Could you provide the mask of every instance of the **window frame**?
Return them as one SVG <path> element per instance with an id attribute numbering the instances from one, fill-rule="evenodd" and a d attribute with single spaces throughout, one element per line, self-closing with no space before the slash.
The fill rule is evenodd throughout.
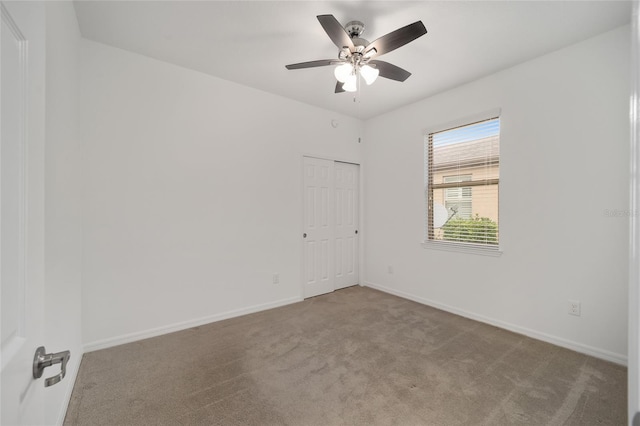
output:
<path id="1" fill-rule="evenodd" d="M 499 238 L 497 245 L 489 245 L 455 241 L 433 240 L 429 239 L 429 229 L 433 227 L 432 218 L 429 214 L 429 208 L 433 208 L 432 203 L 428 196 L 430 187 L 433 187 L 433 176 L 428 171 L 433 168 L 432 157 L 429 152 L 429 138 L 430 134 L 436 133 L 492 119 L 498 118 L 501 123 L 499 136 L 502 143 L 502 112 L 500 108 L 496 108 L 488 111 L 461 118 L 424 129 L 423 135 L 424 157 L 424 180 L 423 193 L 424 207 L 423 236 L 422 247 L 426 249 L 432 249 L 464 253 L 476 254 L 490 256 L 501 256 L 503 252 L 502 249 L 502 238 Z M 502 212 L 501 203 L 498 201 L 498 216 L 502 217 L 501 210 Z M 498 183 L 498 200 L 500 200 L 501 187 Z M 501 221 L 498 221 L 498 231 L 500 234 L 500 225 Z"/>

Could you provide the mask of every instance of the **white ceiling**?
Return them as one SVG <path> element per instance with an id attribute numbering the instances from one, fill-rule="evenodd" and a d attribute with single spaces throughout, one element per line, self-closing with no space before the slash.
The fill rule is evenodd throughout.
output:
<path id="1" fill-rule="evenodd" d="M 90 39 L 293 99 L 352 116 L 366 119 L 607 31 L 630 22 L 632 3 L 625 1 L 430 1 L 414 2 L 392 1 L 100 1 L 75 1 L 75 7 L 82 35 Z M 410 71 L 413 75 L 403 83 L 380 78 L 371 86 L 363 86 L 357 103 L 350 93 L 334 94 L 333 66 L 299 70 L 285 70 L 285 64 L 337 57 L 337 50 L 315 18 L 321 14 L 332 14 L 343 24 L 351 20 L 362 20 L 366 26 L 363 37 L 371 41 L 391 31 L 421 19 L 429 34 L 379 58 Z"/>

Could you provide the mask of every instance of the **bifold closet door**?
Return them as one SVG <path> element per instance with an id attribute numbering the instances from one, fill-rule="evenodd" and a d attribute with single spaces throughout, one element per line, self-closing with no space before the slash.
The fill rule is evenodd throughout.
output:
<path id="1" fill-rule="evenodd" d="M 304 253 L 304 297 L 307 298 L 331 292 L 337 289 L 348 287 L 359 283 L 359 232 L 358 228 L 359 210 L 359 165 L 309 157 L 304 157 L 304 197 L 303 201 L 304 219 L 303 239 Z"/>
<path id="2" fill-rule="evenodd" d="M 358 227 L 359 211 L 359 166 L 355 164 L 335 162 L 334 167 L 334 194 L 335 202 L 334 206 L 335 224 L 335 288 L 339 289 L 359 284 L 358 264 L 359 254 L 359 245 L 358 241 L 359 233 Z"/>
<path id="3" fill-rule="evenodd" d="M 306 298 L 330 292 L 335 289 L 334 232 L 334 181 L 334 161 L 305 157 L 304 162 L 304 229 L 303 233 L 304 249 L 304 297 Z"/>

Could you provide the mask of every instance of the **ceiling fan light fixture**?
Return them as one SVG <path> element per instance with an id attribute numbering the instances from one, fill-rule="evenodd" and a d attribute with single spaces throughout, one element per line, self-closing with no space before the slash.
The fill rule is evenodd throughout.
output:
<path id="1" fill-rule="evenodd" d="M 356 92 L 357 90 L 357 77 L 355 74 L 351 74 L 344 83 L 343 85 L 343 89 L 347 92 Z"/>
<path id="2" fill-rule="evenodd" d="M 351 63 L 345 63 L 336 67 L 334 71 L 334 76 L 335 74 L 336 79 L 342 83 L 345 83 L 350 76 L 353 75 L 353 67 Z"/>
<path id="3" fill-rule="evenodd" d="M 365 81 L 367 85 L 371 85 L 377 78 L 379 74 L 379 70 L 368 65 L 363 65 L 360 69 L 360 73 Z"/>
<path id="4" fill-rule="evenodd" d="M 372 59 L 395 50 L 426 34 L 427 30 L 421 20 L 400 28 L 370 42 L 360 37 L 364 29 L 364 24 L 359 21 L 351 21 L 344 26 L 331 14 L 317 15 L 317 19 L 327 35 L 338 49 L 338 59 L 324 59 L 286 65 L 286 69 L 292 70 L 333 65 L 338 65 L 334 70 L 335 77 L 338 81 L 335 87 L 334 93 L 358 91 L 360 75 L 367 85 L 373 84 L 378 77 L 404 82 L 412 73 L 387 62 Z"/>

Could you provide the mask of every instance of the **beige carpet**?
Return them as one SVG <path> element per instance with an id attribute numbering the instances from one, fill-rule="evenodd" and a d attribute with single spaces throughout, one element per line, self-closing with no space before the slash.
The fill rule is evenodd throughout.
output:
<path id="1" fill-rule="evenodd" d="M 499 425 L 626 425 L 626 368 L 367 288 L 354 287 L 287 306 L 91 353 L 84 355 L 65 423 L 69 425 Z"/>

